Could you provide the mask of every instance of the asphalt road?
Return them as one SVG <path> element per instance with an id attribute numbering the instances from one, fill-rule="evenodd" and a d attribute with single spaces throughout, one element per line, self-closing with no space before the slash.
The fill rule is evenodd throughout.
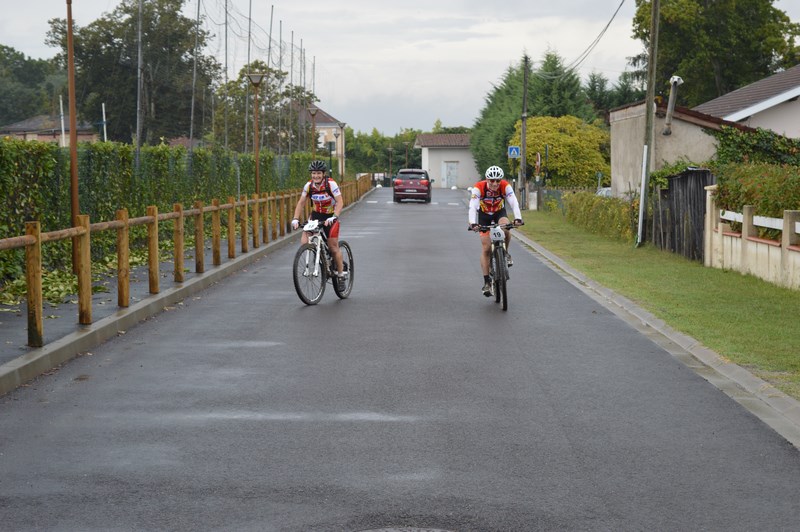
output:
<path id="1" fill-rule="evenodd" d="M 377 190 L 343 217 L 342 238 L 351 243 L 356 262 L 355 285 L 350 299 L 338 300 L 330 287 L 319 306 L 305 307 L 293 291 L 290 268 L 295 246 L 284 246 L 220 283 L 145 322 L 27 386 L 0 398 L 0 528 L 7 530 L 436 530 L 795 530 L 800 512 L 800 454 L 789 442 L 662 347 L 546 265 L 532 252 L 514 241 L 508 312 L 481 294 L 478 236 L 467 232 L 464 191 L 435 190 L 433 203 L 392 204 L 389 189 Z"/>

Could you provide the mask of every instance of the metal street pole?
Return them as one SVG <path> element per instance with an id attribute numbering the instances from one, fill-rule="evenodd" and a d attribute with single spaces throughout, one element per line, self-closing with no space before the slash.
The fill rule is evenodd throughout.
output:
<path id="1" fill-rule="evenodd" d="M 341 159 L 339 154 L 338 145 L 338 139 L 340 136 L 339 130 L 335 130 L 333 135 L 334 135 L 335 140 L 333 141 L 334 147 L 335 152 L 336 150 L 337 156 L 337 169 L 341 168 Z M 338 178 L 341 179 L 341 171 L 339 170 L 339 174 Z M 331 169 L 331 173 L 332 171 L 332 166 Z"/>
<path id="2" fill-rule="evenodd" d="M 317 141 L 315 123 L 315 117 L 318 109 L 313 107 L 308 109 L 308 111 L 312 118 L 312 132 L 311 130 L 312 136 L 312 159 L 316 159 L 316 147 Z"/>
<path id="3" fill-rule="evenodd" d="M 255 190 L 256 194 L 260 194 L 260 177 L 259 173 L 260 163 L 259 146 L 260 134 L 258 124 L 259 108 L 258 97 L 260 84 L 266 74 L 260 73 L 252 73 L 247 75 L 254 88 L 254 136 L 253 134 L 254 142 L 255 172 Z"/>
<path id="4" fill-rule="evenodd" d="M 338 122 L 337 126 L 338 125 L 341 131 L 342 140 L 340 162 L 340 175 L 341 179 L 344 179 L 345 171 L 346 148 L 345 141 L 346 141 L 345 128 L 346 124 L 343 122 Z"/>

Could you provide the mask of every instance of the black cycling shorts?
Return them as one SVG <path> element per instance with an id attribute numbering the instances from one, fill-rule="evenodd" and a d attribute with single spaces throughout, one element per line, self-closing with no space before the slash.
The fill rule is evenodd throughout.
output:
<path id="1" fill-rule="evenodd" d="M 507 213 L 505 207 L 494 213 L 485 213 L 482 211 L 478 211 L 477 223 L 482 226 L 487 226 L 493 223 L 499 223 L 500 218 L 507 218 Z"/>

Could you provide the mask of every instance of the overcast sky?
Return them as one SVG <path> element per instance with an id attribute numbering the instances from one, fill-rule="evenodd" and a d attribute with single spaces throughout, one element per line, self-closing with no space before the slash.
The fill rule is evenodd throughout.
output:
<path id="1" fill-rule="evenodd" d="M 472 126 L 494 85 L 500 80 L 509 66 L 518 64 L 524 52 L 530 55 L 535 67 L 549 49 L 559 54 L 567 65 L 581 58 L 621 8 L 606 32 L 577 68 L 582 80 L 595 70 L 614 83 L 627 66 L 626 58 L 642 52 L 642 45 L 631 38 L 635 0 L 561 0 L 553 2 L 514 0 L 499 3 L 474 0 L 404 0 L 396 3 L 377 0 L 227 0 L 229 14 L 227 63 L 232 77 L 247 60 L 248 13 L 252 7 L 250 58 L 265 60 L 272 12 L 272 39 L 277 44 L 280 31 L 285 47 L 283 70 L 291 59 L 290 44 L 305 50 L 307 85 L 320 97 L 319 107 L 357 131 L 371 132 L 373 128 L 390 137 L 405 128 L 430 131 L 438 118 L 444 126 Z M 57 51 L 44 45 L 49 18 L 66 18 L 66 0 L 1 0 L 5 8 L 0 21 L 0 43 L 14 48 L 33 58 L 51 58 Z M 204 26 L 216 35 L 207 51 L 225 65 L 224 26 L 224 0 L 201 0 L 201 16 L 206 18 Z M 118 5 L 120 0 L 72 0 L 72 14 L 75 24 L 85 26 Z M 786 12 L 795 21 L 800 23 L 800 0 L 776 0 L 773 5 Z M 196 17 L 197 0 L 187 0 L 185 14 L 192 18 Z M 299 52 L 293 57 L 299 77 Z M 272 56 L 276 64 L 278 55 L 274 48 Z"/>

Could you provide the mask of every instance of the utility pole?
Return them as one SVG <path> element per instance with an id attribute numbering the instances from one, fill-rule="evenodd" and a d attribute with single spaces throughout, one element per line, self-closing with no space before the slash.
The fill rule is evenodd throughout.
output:
<path id="1" fill-rule="evenodd" d="M 648 48 L 648 76 L 645 109 L 645 128 L 640 197 L 638 230 L 636 247 L 641 246 L 646 240 L 646 229 L 647 195 L 649 185 L 650 165 L 652 151 L 654 106 L 655 98 L 655 85 L 657 54 L 660 5 L 659 0 L 652 0 L 652 4 L 649 47 Z"/>
<path id="2" fill-rule="evenodd" d="M 72 9 L 72 0 L 66 0 L 67 14 L 67 44 L 68 66 L 68 96 L 70 151 L 70 185 L 71 207 L 71 223 L 74 228 L 78 225 L 79 203 L 77 156 L 77 130 L 76 107 L 75 76 L 73 34 Z M 78 237 L 72 237 L 72 259 L 73 273 L 78 273 Z"/>
<path id="3" fill-rule="evenodd" d="M 521 209 L 527 209 L 526 158 L 526 130 L 527 108 L 527 93 L 528 81 L 529 59 L 526 53 L 523 59 L 524 74 L 523 83 L 523 107 L 521 127 L 521 142 L 520 169 L 518 193 Z"/>

